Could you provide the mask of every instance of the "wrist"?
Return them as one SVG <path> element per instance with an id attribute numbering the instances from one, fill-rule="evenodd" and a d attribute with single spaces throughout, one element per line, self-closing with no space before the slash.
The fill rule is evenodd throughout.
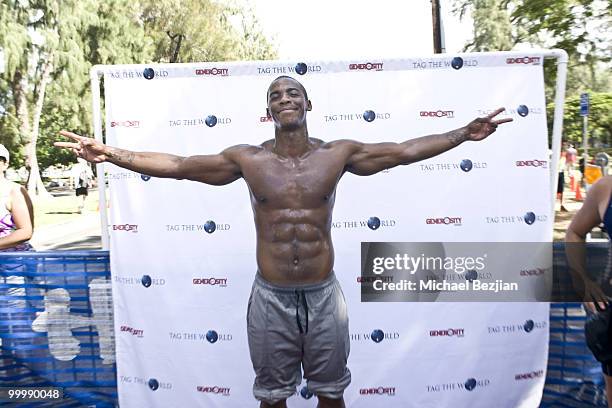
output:
<path id="1" fill-rule="evenodd" d="M 110 146 L 106 146 L 106 144 L 103 149 L 103 154 L 106 158 L 105 162 L 106 161 L 112 162 L 117 156 L 117 149 Z"/>
<path id="2" fill-rule="evenodd" d="M 463 127 L 452 131 L 448 133 L 448 139 L 454 147 L 459 145 L 467 140 L 469 140 L 467 127 Z"/>

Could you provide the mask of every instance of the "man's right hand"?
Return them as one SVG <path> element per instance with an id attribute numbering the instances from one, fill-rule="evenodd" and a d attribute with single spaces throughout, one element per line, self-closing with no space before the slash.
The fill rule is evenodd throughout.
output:
<path id="1" fill-rule="evenodd" d="M 92 138 L 81 136 L 74 133 L 62 130 L 60 134 L 74 140 L 74 142 L 55 142 L 54 146 L 62 148 L 66 148 L 72 150 L 77 156 L 93 163 L 100 163 L 107 160 L 106 149 L 105 145 Z"/>

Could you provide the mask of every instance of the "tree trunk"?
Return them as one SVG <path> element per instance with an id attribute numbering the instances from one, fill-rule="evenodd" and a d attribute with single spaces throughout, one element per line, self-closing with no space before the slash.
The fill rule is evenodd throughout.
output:
<path id="1" fill-rule="evenodd" d="M 27 142 L 31 139 L 31 134 L 29 114 L 28 104 L 26 92 L 27 87 L 22 72 L 18 70 L 15 73 L 12 86 L 13 90 L 15 105 L 16 116 L 18 119 L 21 132 L 21 142 Z M 26 151 L 26 166 L 29 161 L 28 156 L 29 152 Z"/>
<path id="2" fill-rule="evenodd" d="M 27 186 L 28 193 L 32 196 L 48 196 L 49 194 L 46 190 L 42 181 L 38 163 L 36 150 L 39 133 L 40 120 L 44 103 L 46 88 L 50 80 L 53 65 L 52 56 L 44 64 L 35 104 L 33 115 L 33 120 L 31 138 L 26 147 L 28 152 L 29 166 L 29 174 Z"/>

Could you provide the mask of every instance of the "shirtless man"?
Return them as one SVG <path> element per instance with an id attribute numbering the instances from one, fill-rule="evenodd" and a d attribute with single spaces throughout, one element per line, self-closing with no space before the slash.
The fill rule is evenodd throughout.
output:
<path id="1" fill-rule="evenodd" d="M 310 391 L 317 395 L 320 407 L 344 407 L 343 394 L 351 379 L 347 364 L 349 349 L 348 318 L 343 294 L 333 272 L 334 254 L 331 237 L 331 221 L 337 183 L 346 172 L 366 176 L 400 165 L 406 165 L 438 155 L 468 140 L 479 141 L 493 133 L 499 125 L 513 119 L 494 119 L 504 108 L 498 109 L 486 117 L 476 119 L 464 127 L 442 134 L 427 136 L 400 143 L 382 143 L 368 144 L 350 140 L 326 142 L 309 137 L 306 117 L 312 106 L 303 85 L 293 78 L 282 76 L 272 81 L 267 94 L 268 105 L 267 112 L 275 123 L 275 138 L 258 146 L 242 145 L 230 147 L 219 154 L 184 157 L 161 153 L 133 152 L 104 145 L 93 139 L 62 131 L 62 135 L 72 138 L 74 142 L 56 142 L 55 146 L 70 148 L 80 157 L 94 163 L 107 161 L 127 169 L 152 176 L 192 180 L 214 185 L 226 185 L 243 177 L 248 186 L 256 225 L 257 245 L 256 251 L 258 270 L 248 305 L 247 316 L 248 336 L 251 358 L 256 375 L 253 390 L 262 407 L 286 407 L 286 399 L 294 394 L 301 380 L 301 365 Z"/>

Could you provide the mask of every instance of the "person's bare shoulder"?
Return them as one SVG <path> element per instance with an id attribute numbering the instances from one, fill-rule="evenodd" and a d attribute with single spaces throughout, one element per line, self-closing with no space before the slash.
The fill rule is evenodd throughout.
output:
<path id="1" fill-rule="evenodd" d="M 260 153 L 262 150 L 262 146 L 256 146 L 244 144 L 232 146 L 228 148 L 223 151 L 223 155 L 233 160 L 238 161 L 249 158 L 256 154 Z"/>
<path id="2" fill-rule="evenodd" d="M 597 202 L 605 201 L 608 202 L 612 193 L 612 175 L 608 175 L 601 178 L 590 188 L 589 193 L 593 195 L 597 200 Z"/>
<path id="3" fill-rule="evenodd" d="M 362 145 L 362 143 L 354 140 L 344 139 L 341 139 L 328 142 L 321 142 L 323 143 L 321 147 L 331 149 L 355 149 Z"/>
<path id="4" fill-rule="evenodd" d="M 255 146 L 262 151 L 271 151 L 274 145 L 275 141 L 274 139 L 270 139 L 266 141 L 261 143 L 259 146 Z"/>

